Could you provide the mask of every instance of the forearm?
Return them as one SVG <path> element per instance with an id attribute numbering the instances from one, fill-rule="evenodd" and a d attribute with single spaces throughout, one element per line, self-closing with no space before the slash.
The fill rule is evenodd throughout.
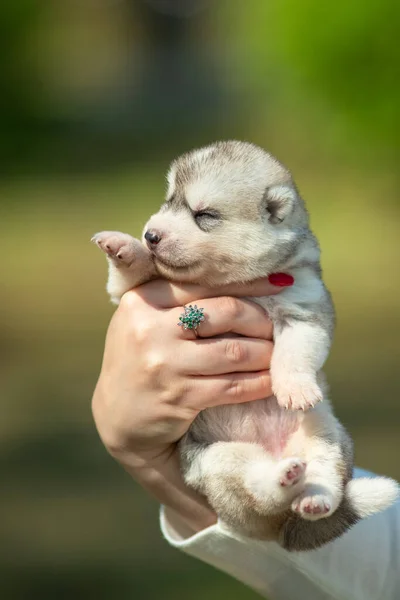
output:
<path id="1" fill-rule="evenodd" d="M 187 487 L 182 477 L 179 465 L 179 457 L 176 449 L 169 458 L 160 465 L 141 465 L 140 467 L 131 465 L 128 460 L 124 462 L 123 467 L 139 484 L 161 504 L 169 508 L 186 523 L 193 533 L 200 531 L 216 523 L 217 518 L 204 497 Z"/>

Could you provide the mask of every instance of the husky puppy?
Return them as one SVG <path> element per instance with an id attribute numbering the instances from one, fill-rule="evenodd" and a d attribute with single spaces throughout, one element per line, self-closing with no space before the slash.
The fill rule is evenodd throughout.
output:
<path id="1" fill-rule="evenodd" d="M 235 282 L 248 282 L 280 271 L 292 275 L 295 284 L 276 295 L 255 300 L 267 311 L 274 325 L 274 350 L 270 367 L 274 396 L 249 403 L 221 406 L 201 411 L 180 443 L 181 463 L 186 483 L 205 495 L 223 524 L 241 534 L 264 540 L 275 540 L 288 550 L 306 550 L 316 548 L 338 537 L 360 519 L 388 507 L 397 498 L 398 486 L 393 480 L 381 477 L 352 479 L 353 459 L 351 439 L 332 412 L 321 370 L 329 352 L 334 328 L 334 311 L 330 296 L 321 278 L 319 245 L 309 226 L 308 213 L 289 171 L 273 157 L 255 145 L 229 140 L 189 152 L 173 162 L 169 171 L 166 201 L 145 227 L 142 242 L 120 232 L 101 232 L 92 238 L 106 254 L 109 265 L 108 292 L 115 304 L 127 290 L 155 277 L 162 277 L 175 282 L 192 282 L 212 287 Z"/>

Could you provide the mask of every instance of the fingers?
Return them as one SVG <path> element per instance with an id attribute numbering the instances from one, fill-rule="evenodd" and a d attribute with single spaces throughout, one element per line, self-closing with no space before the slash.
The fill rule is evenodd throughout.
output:
<path id="1" fill-rule="evenodd" d="M 265 370 L 260 372 L 226 374 L 217 376 L 199 377 L 193 377 L 191 382 L 195 392 L 194 404 L 193 408 L 198 411 L 215 406 L 252 401 L 268 397 L 272 395 L 271 377 L 269 371 Z"/>
<path id="2" fill-rule="evenodd" d="M 254 337 L 271 340 L 273 335 L 273 328 L 272 323 L 261 306 L 249 300 L 227 296 L 202 299 L 198 304 L 204 311 L 205 320 L 201 322 L 196 332 L 198 337 L 205 338 L 227 334 L 234 334 L 249 337 Z M 157 317 L 157 326 L 166 334 L 168 330 L 173 337 L 188 340 L 196 339 L 194 332 L 177 326 L 179 318 L 183 311 L 183 305 L 169 309 L 158 309 L 143 299 L 143 291 L 150 283 L 124 295 L 117 311 L 131 315 L 137 328 L 140 323 L 147 322 L 155 323 Z M 145 290 L 144 295 L 148 296 Z"/>
<path id="3" fill-rule="evenodd" d="M 271 341 L 252 338 L 227 337 L 225 338 L 213 338 L 193 341 L 181 346 L 184 354 L 180 361 L 182 375 L 216 375 L 237 372 L 247 372 L 265 370 L 270 368 L 273 345 Z"/>
<path id="4" fill-rule="evenodd" d="M 280 292 L 283 288 L 271 284 L 268 279 L 264 278 L 245 284 L 234 284 L 212 288 L 208 288 L 191 284 L 176 284 L 163 280 L 156 280 L 145 284 L 133 291 L 138 294 L 148 303 L 166 309 L 185 305 L 200 299 L 227 296 L 241 297 L 250 296 L 254 297 L 274 295 Z"/>
<path id="5" fill-rule="evenodd" d="M 198 337 L 206 338 L 227 333 L 234 333 L 248 337 L 256 337 L 271 340 L 273 331 L 272 322 L 265 313 L 264 309 L 259 305 L 252 302 L 231 296 L 223 296 L 220 298 L 214 298 L 203 300 L 200 305 L 204 310 L 205 319 L 199 326 L 197 330 Z M 178 315 L 183 311 L 176 309 Z"/>
<path id="6" fill-rule="evenodd" d="M 253 337 L 262 338 L 268 340 L 272 340 L 273 328 L 272 323 L 261 306 L 247 300 L 226 296 L 222 297 L 203 300 L 199 303 L 199 307 L 204 308 L 204 313 L 205 319 L 199 326 L 197 330 L 197 336 L 203 338 L 207 338 L 228 333 L 232 333 L 248 337 Z M 168 317 L 174 322 L 178 322 L 179 317 L 182 312 L 182 308 L 177 308 L 169 311 Z M 180 332 L 185 339 L 188 339 L 188 332 L 180 328 Z M 190 335 L 190 339 L 193 339 L 193 335 Z"/>

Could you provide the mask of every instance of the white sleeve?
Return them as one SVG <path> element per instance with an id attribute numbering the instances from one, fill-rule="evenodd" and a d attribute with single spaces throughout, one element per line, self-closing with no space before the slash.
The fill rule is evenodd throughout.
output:
<path id="1" fill-rule="evenodd" d="M 339 539 L 317 550 L 301 553 L 289 553 L 273 542 L 263 542 L 247 539 L 227 530 L 219 523 L 193 535 L 179 518 L 165 508 L 161 508 L 161 528 L 164 536 L 171 545 L 231 575 L 270 600 L 297 600 L 301 599 L 316 600 L 398 600 L 400 596 L 400 501 L 388 509 L 360 522 Z M 374 476 L 358 469 L 354 476 Z"/>

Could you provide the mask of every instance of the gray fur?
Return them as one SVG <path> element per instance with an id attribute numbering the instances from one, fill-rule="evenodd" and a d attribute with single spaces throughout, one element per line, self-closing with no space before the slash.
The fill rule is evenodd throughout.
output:
<path id="1" fill-rule="evenodd" d="M 351 439 L 331 410 L 321 369 L 328 355 L 333 334 L 335 318 L 331 296 L 322 281 L 319 244 L 310 229 L 307 210 L 288 170 L 273 157 L 252 144 L 229 140 L 187 153 L 173 162 L 168 177 L 167 201 L 156 215 L 152 216 L 145 228 L 157 234 L 161 241 L 149 250 L 147 267 L 135 265 L 138 241 L 122 233 L 120 246 L 105 233 L 95 236 L 95 241 L 108 255 L 110 271 L 108 290 L 115 301 L 127 290 L 143 281 L 143 272 L 148 279 L 158 275 L 176 281 L 197 283 L 209 286 L 246 282 L 278 272 L 292 274 L 296 284 L 277 295 L 255 300 L 267 310 L 274 325 L 274 350 L 271 367 L 274 396 L 250 403 L 214 407 L 201 412 L 179 444 L 183 473 L 187 484 L 204 494 L 222 521 L 237 532 L 260 539 L 275 540 L 288 550 L 306 550 L 316 548 L 340 536 L 360 519 L 391 504 L 397 495 L 397 484 L 385 478 L 352 481 L 353 459 Z"/>

